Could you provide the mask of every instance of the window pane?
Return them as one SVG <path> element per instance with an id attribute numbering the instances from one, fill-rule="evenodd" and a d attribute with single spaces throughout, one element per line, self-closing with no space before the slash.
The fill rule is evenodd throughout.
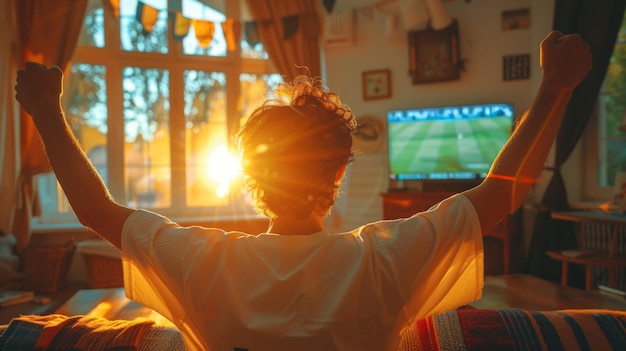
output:
<path id="1" fill-rule="evenodd" d="M 242 73 L 240 76 L 240 91 L 238 107 L 240 125 L 244 124 L 249 116 L 259 105 L 268 94 L 273 89 L 283 80 L 281 74 L 265 74 L 261 75 L 246 73 Z"/>
<path id="2" fill-rule="evenodd" d="M 269 57 L 262 44 L 257 30 L 259 24 L 255 21 L 246 20 L 241 22 L 241 39 L 239 44 L 241 49 L 241 58 L 260 59 L 267 60 Z M 246 1 L 241 1 L 241 12 L 240 16 L 244 19 L 250 19 L 251 15 Z"/>
<path id="3" fill-rule="evenodd" d="M 104 182 L 108 187 L 107 146 L 107 116 L 105 66 L 77 63 L 72 65 L 66 77 L 62 102 L 68 120 L 74 134 Z M 67 213 L 71 212 L 68 202 L 53 173 L 51 172 L 39 176 L 37 180 L 39 188 L 43 216 L 51 218 L 58 213 Z"/>
<path id="4" fill-rule="evenodd" d="M 156 9 L 140 1 L 134 0 L 125 0 L 120 2 L 120 36 L 122 49 L 128 51 L 168 53 L 168 32 L 167 9 Z"/>
<path id="5" fill-rule="evenodd" d="M 48 172 L 36 176 L 36 178 L 41 209 L 41 217 L 46 219 L 46 222 L 55 222 L 55 219 L 62 220 L 58 215 L 61 214 L 73 214 L 66 198 L 55 176 L 54 172 Z M 62 219 L 66 219 L 65 215 Z"/>
<path id="6" fill-rule="evenodd" d="M 64 90 L 63 99 L 64 110 L 73 130 L 82 147 L 100 175 L 108 187 L 108 175 L 106 146 L 107 142 L 108 118 L 106 92 L 106 67 L 101 65 L 94 65 L 78 63 L 71 67 Z"/>
<path id="7" fill-rule="evenodd" d="M 135 67 L 125 67 L 123 71 L 123 78 L 125 151 L 125 175 L 128 205 L 148 208 L 152 207 L 159 208 L 171 206 L 171 177 L 169 115 L 169 70 L 147 69 Z"/>
<path id="8" fill-rule="evenodd" d="M 220 153 L 225 151 L 228 144 L 227 135 L 226 100 L 226 79 L 224 73 L 189 70 L 184 72 L 184 85 L 186 136 L 186 162 L 187 206 L 223 206 L 228 204 L 224 187 L 229 187 L 222 182 L 229 179 L 221 179 L 219 174 L 213 173 L 226 167 Z"/>
<path id="9" fill-rule="evenodd" d="M 183 39 L 183 51 L 185 55 L 226 56 L 227 50 L 225 35 L 221 24 L 226 20 L 226 15 L 215 9 L 195 1 L 183 1 L 183 16 L 192 20 L 191 22 L 188 34 Z"/>
<path id="10" fill-rule="evenodd" d="M 240 44 L 241 48 L 241 54 L 242 58 L 261 59 L 267 60 L 269 56 L 265 50 L 263 45 L 258 37 L 258 34 L 255 29 L 256 23 L 252 22 L 243 22 L 242 25 L 241 32 L 243 33 Z"/>
<path id="11" fill-rule="evenodd" d="M 79 38 L 78 45 L 81 46 L 89 46 L 103 48 L 105 44 L 104 21 L 104 12 L 102 6 L 102 2 L 99 0 L 90 0 L 89 4 Z"/>
<path id="12" fill-rule="evenodd" d="M 626 132 L 621 130 L 620 127 L 626 120 L 626 21 L 624 21 L 620 30 L 612 57 L 606 75 L 600 101 L 601 105 L 600 115 L 601 119 L 599 131 L 600 153 L 600 163 L 598 180 L 599 186 L 613 186 L 616 172 L 626 171 Z"/>

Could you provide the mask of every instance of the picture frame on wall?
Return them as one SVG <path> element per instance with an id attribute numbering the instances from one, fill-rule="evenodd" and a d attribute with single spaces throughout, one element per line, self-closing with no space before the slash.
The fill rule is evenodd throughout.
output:
<path id="1" fill-rule="evenodd" d="M 363 71 L 362 76 L 362 81 L 363 99 L 366 100 L 382 99 L 391 97 L 391 69 L 380 69 L 378 70 Z"/>
<path id="2" fill-rule="evenodd" d="M 530 27 L 530 12 L 529 8 L 521 8 L 523 9 L 510 10 L 502 12 L 502 30 L 505 31 L 519 29 L 524 29 Z"/>
<path id="3" fill-rule="evenodd" d="M 409 60 L 409 71 L 411 78 L 413 84 L 419 84 L 455 80 L 460 79 L 460 70 L 462 65 L 459 52 L 459 34 L 457 21 L 455 19 L 449 26 L 441 30 L 434 30 L 431 28 L 415 31 L 408 32 Z"/>

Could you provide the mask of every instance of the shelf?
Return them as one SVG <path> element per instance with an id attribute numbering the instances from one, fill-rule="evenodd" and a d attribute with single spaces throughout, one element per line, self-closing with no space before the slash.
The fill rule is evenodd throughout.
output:
<path id="1" fill-rule="evenodd" d="M 617 247 L 619 231 L 620 227 L 626 225 L 626 216 L 609 214 L 598 211 L 565 211 L 561 212 L 553 212 L 550 216 L 554 219 L 566 221 L 607 225 L 612 227 L 611 232 L 609 250 L 576 257 L 566 255 L 561 251 L 549 251 L 545 253 L 550 257 L 562 262 L 562 272 L 561 281 L 563 285 L 567 285 L 568 275 L 568 264 L 571 263 L 581 264 L 585 266 L 585 289 L 590 291 L 593 287 L 593 283 L 594 275 L 592 267 L 606 267 L 608 271 L 608 275 L 609 285 L 613 288 L 617 288 L 617 268 L 626 267 L 626 256 L 617 254 Z"/>
<path id="2" fill-rule="evenodd" d="M 547 251 L 546 254 L 556 260 L 585 265 L 612 268 L 626 267 L 626 256 L 618 255 L 610 257 L 608 252 L 599 252 L 591 254 L 575 257 L 563 254 L 561 251 Z"/>

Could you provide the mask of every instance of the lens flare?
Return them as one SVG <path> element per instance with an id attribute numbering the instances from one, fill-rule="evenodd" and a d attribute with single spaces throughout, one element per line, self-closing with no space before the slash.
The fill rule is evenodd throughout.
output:
<path id="1" fill-rule="evenodd" d="M 242 168 L 239 159 L 229 152 L 228 148 L 224 145 L 220 145 L 212 151 L 208 158 L 208 162 L 207 173 L 210 179 L 217 182 L 216 193 L 218 197 L 222 198 L 229 194 L 230 183 L 238 177 L 241 173 Z"/>

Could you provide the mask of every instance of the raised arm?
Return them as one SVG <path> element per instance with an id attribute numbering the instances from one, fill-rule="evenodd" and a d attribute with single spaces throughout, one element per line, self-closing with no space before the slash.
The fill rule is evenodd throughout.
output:
<path id="1" fill-rule="evenodd" d="M 84 153 L 66 121 L 60 102 L 62 88 L 63 72 L 57 67 L 46 67 L 37 63 L 27 62 L 24 69 L 19 70 L 17 74 L 16 98 L 25 110 L 31 115 L 35 125 L 39 132 L 45 145 L 46 152 L 56 176 L 80 222 L 93 230 L 117 247 L 121 249 L 121 229 L 127 217 L 132 213 L 132 209 L 122 206 L 114 201 L 99 175 Z"/>
<path id="2" fill-rule="evenodd" d="M 478 214 L 483 232 L 486 233 L 496 225 L 498 221 L 516 209 L 521 205 L 540 173 L 561 125 L 565 109 L 570 99 L 573 89 L 581 82 L 592 67 L 589 45 L 577 34 L 565 35 L 557 31 L 553 31 L 541 42 L 541 65 L 543 73 L 540 87 L 528 111 L 524 115 L 510 138 L 498 155 L 487 177 L 479 186 L 464 192 L 473 204 Z"/>

